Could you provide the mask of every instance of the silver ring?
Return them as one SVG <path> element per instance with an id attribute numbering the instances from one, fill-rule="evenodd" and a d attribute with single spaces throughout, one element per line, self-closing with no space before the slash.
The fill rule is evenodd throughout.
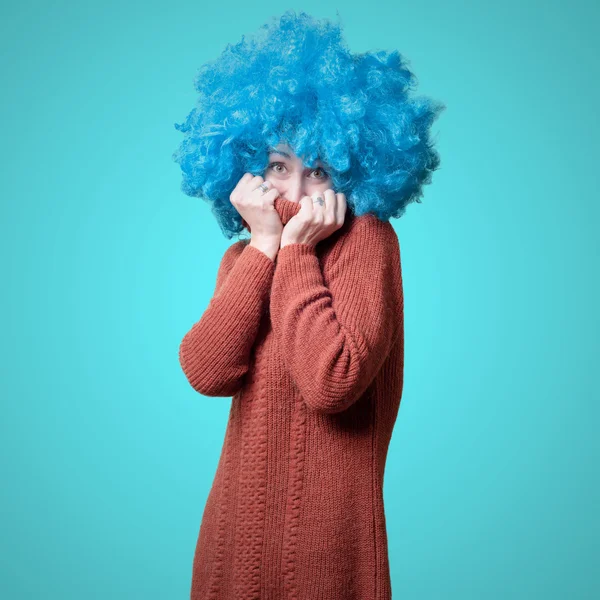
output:
<path id="1" fill-rule="evenodd" d="M 267 182 L 264 182 L 260 184 L 259 189 L 261 189 L 263 193 L 263 194 L 267 192 L 269 189 L 269 188 L 266 183 Z"/>
<path id="2" fill-rule="evenodd" d="M 324 198 L 318 197 L 312 201 L 314 202 L 312 203 L 319 203 L 322 207 L 325 203 L 323 199 Z"/>

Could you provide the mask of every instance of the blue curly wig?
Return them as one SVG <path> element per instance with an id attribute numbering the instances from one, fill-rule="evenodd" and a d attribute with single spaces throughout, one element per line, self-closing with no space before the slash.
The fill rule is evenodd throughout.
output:
<path id="1" fill-rule="evenodd" d="M 409 98 L 409 90 L 416 88 L 416 80 L 399 51 L 376 51 L 352 55 L 342 37 L 341 26 L 327 20 L 318 20 L 306 13 L 287 10 L 283 15 L 262 26 L 255 36 L 226 47 L 219 58 L 201 66 L 193 82 L 199 95 L 196 105 L 183 122 L 174 126 L 186 136 L 172 156 L 183 172 L 182 191 L 187 195 L 208 200 L 223 232 L 230 239 L 243 229 L 242 218 L 229 200 L 232 190 L 245 172 L 262 176 L 268 164 L 269 149 L 280 143 L 287 143 L 308 168 L 316 168 L 316 161 L 321 159 L 331 177 L 333 190 L 346 196 L 348 208 L 356 215 L 371 213 L 384 221 L 402 216 L 409 202 L 420 202 L 423 185 L 431 182 L 431 174 L 440 165 L 440 159 L 430 140 L 429 127 L 446 105 L 423 97 Z"/>

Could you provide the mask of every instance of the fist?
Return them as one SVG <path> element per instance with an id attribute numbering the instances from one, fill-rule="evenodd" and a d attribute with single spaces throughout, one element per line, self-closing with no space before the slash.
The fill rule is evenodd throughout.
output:
<path id="1" fill-rule="evenodd" d="M 305 243 L 314 247 L 319 242 L 328 237 L 337 230 L 341 228 L 344 223 L 347 205 L 345 195 L 337 192 L 330 188 L 322 192 L 316 192 L 309 196 L 302 197 L 300 201 L 301 209 L 295 216 L 291 218 L 282 230 L 280 248 L 293 243 Z"/>

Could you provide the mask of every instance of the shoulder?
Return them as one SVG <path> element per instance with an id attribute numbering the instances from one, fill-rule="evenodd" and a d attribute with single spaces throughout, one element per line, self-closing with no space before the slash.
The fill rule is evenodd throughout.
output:
<path id="1" fill-rule="evenodd" d="M 249 244 L 250 240 L 248 239 L 240 239 L 231 244 L 226 250 L 224 256 L 239 256 L 247 245 Z"/>
<path id="2" fill-rule="evenodd" d="M 225 268 L 230 268 L 241 254 L 244 249 L 249 243 L 250 239 L 240 239 L 231 244 L 225 251 L 221 261 L 221 266 Z"/>
<path id="3" fill-rule="evenodd" d="M 371 235 L 375 234 L 387 236 L 397 236 L 394 228 L 390 221 L 384 221 L 370 213 L 362 215 L 353 217 L 348 231 L 353 231 L 354 235 L 370 234 Z"/>
<path id="4" fill-rule="evenodd" d="M 341 234 L 323 260 L 323 271 L 327 281 L 349 270 L 365 275 L 379 272 L 386 275 L 390 273 L 390 268 L 397 270 L 399 261 L 399 242 L 395 229 L 389 221 L 383 221 L 371 214 L 367 214 L 359 216 L 355 216 L 339 230 Z"/>
<path id="5" fill-rule="evenodd" d="M 360 249 L 361 252 L 382 252 L 395 250 L 399 245 L 398 236 L 394 227 L 389 221 L 384 221 L 372 214 L 368 213 L 363 215 L 353 217 L 343 237 L 343 244 L 340 250 L 350 252 Z"/>

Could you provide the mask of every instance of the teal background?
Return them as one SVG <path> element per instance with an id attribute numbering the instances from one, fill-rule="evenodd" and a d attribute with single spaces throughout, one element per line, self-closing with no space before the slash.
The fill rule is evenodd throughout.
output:
<path id="1" fill-rule="evenodd" d="M 420 82 L 419 92 L 443 101 L 448 107 L 433 127 L 443 164 L 422 199 L 394 224 L 400 238 L 405 292 L 405 388 L 385 474 L 385 498 L 394 599 L 590 599 L 600 597 L 598 443 L 598 139 L 598 4 L 584 1 L 507 2 L 348 3 L 316 2 L 288 5 L 259 2 L 105 2 L 3 3 L 1 8 L 3 329 L 1 395 L 2 480 L 1 597 L 13 599 L 183 599 L 189 597 L 192 559 L 202 512 L 221 448 L 231 399 L 201 397 L 188 384 L 178 364 L 178 344 L 209 303 L 220 258 L 231 241 L 223 237 L 205 202 L 182 195 L 180 169 L 170 158 L 182 135 L 173 128 L 194 106 L 192 79 L 199 65 L 288 7 L 332 18 L 339 7 L 349 45 L 355 51 L 398 48 L 408 59 Z"/>

